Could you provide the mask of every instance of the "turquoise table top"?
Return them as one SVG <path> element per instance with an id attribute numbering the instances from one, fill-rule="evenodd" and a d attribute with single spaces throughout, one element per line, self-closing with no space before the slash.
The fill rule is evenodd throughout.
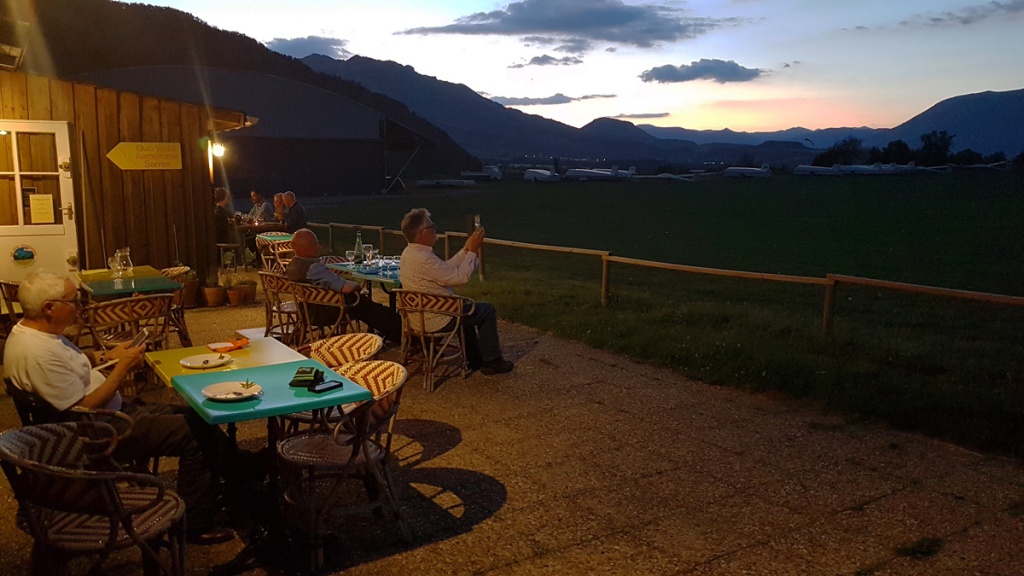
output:
<path id="1" fill-rule="evenodd" d="M 83 280 L 82 285 L 92 296 L 130 295 L 134 293 L 159 292 L 172 292 L 180 288 L 181 284 L 170 278 L 161 275 L 157 276 L 128 276 L 118 279 Z"/>
<path id="2" fill-rule="evenodd" d="M 339 375 L 316 360 L 307 359 L 299 361 L 227 371 L 174 376 L 171 384 L 193 409 L 211 424 L 224 424 L 279 416 L 306 410 L 311 410 L 372 399 L 370 391 Z M 248 379 L 263 388 L 260 397 L 238 401 L 227 402 L 211 400 L 202 395 L 202 391 L 206 386 L 227 381 L 244 381 Z M 303 366 L 313 367 L 324 371 L 327 379 L 343 381 L 343 386 L 324 393 L 312 393 L 304 388 L 288 386 L 297 369 Z"/>
<path id="3" fill-rule="evenodd" d="M 389 288 L 400 288 L 401 284 L 399 278 L 399 268 L 397 264 L 380 267 L 367 268 L 350 263 L 333 263 L 325 265 L 330 269 L 341 273 L 344 277 L 355 280 L 378 282 L 383 286 Z"/>

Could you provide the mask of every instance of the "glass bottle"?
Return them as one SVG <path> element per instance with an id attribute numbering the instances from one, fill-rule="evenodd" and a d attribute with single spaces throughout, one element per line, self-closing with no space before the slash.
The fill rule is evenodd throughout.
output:
<path id="1" fill-rule="evenodd" d="M 124 275 L 132 275 L 133 271 L 133 265 L 130 256 L 130 248 L 127 247 L 115 250 L 115 258 L 119 261 L 121 269 Z"/>
<path id="2" fill-rule="evenodd" d="M 357 230 L 356 235 L 356 239 L 354 248 L 355 254 L 352 262 L 357 264 L 363 262 L 363 243 L 360 230 Z"/>

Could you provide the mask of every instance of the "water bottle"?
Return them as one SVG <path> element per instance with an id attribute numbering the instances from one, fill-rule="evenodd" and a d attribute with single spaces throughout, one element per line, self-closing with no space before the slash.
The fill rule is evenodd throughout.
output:
<path id="1" fill-rule="evenodd" d="M 363 243 L 360 230 L 357 230 L 356 235 L 356 239 L 354 248 L 355 254 L 353 259 L 353 263 L 358 264 L 363 262 Z"/>

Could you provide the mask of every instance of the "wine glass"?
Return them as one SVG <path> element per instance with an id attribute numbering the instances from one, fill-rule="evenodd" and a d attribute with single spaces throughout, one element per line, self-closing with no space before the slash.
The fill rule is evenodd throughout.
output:
<path id="1" fill-rule="evenodd" d="M 350 262 L 354 262 L 354 261 L 356 255 L 356 251 L 354 250 L 346 250 L 345 255 L 349 263 Z"/>
<path id="2" fill-rule="evenodd" d="M 117 256 L 113 256 L 108 258 L 108 266 L 111 272 L 111 277 L 115 279 L 121 278 L 123 270 L 121 260 Z"/>
<path id="3" fill-rule="evenodd" d="M 374 252 L 372 244 L 363 244 L 362 251 L 363 251 L 364 261 L 369 264 L 372 261 Z"/>

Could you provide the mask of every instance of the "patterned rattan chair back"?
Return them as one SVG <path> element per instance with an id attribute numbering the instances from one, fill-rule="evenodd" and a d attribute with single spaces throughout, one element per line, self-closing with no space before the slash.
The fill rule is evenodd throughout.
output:
<path id="1" fill-rule="evenodd" d="M 383 346 L 383 339 L 376 334 L 364 333 L 352 333 L 332 337 L 313 342 L 310 348 L 310 357 L 319 361 L 332 369 L 354 362 L 367 361 L 380 351 Z"/>
<path id="2" fill-rule="evenodd" d="M 94 303 L 84 308 L 87 327 L 91 332 L 98 347 L 109 349 L 132 339 L 137 332 L 144 328 L 148 328 L 150 332 L 150 342 L 154 348 L 160 349 L 164 346 L 170 320 L 171 307 L 173 298 L 173 294 L 154 294 Z"/>
<path id="3" fill-rule="evenodd" d="M 161 270 L 161 274 L 183 285 L 182 287 L 173 292 L 173 297 L 171 311 L 169 330 L 177 333 L 180 343 L 183 347 L 189 347 L 193 345 L 185 321 L 185 310 L 183 298 L 184 286 L 187 281 L 192 270 L 187 266 L 178 266 L 176 267 L 165 268 Z"/>
<path id="4" fill-rule="evenodd" d="M 19 282 L 14 281 L 0 280 L 0 300 L 2 300 L 3 309 L 2 312 L 5 317 L 4 322 L 12 325 L 18 322 L 19 314 L 15 309 L 14 305 L 17 300 L 19 286 Z"/>
<path id="5" fill-rule="evenodd" d="M 425 388 L 432 392 L 435 387 L 436 368 L 443 361 L 456 361 L 463 377 L 467 375 L 466 357 L 462 342 L 463 319 L 474 312 L 475 302 L 471 299 L 454 295 L 442 295 L 401 289 L 393 291 L 396 296 L 397 307 L 402 319 L 402 363 L 406 364 L 412 357 L 422 356 Z"/>
<path id="6" fill-rule="evenodd" d="M 265 336 L 276 338 L 283 343 L 296 348 L 300 336 L 298 324 L 299 305 L 294 294 L 294 283 L 279 274 L 261 271 L 259 275 L 265 299 Z"/>
<path id="7" fill-rule="evenodd" d="M 356 293 L 356 302 L 352 304 L 346 303 L 345 296 L 340 292 L 303 283 L 293 283 L 295 296 L 299 304 L 300 344 L 311 344 L 315 341 L 346 333 L 349 325 L 349 318 L 346 311 L 347 307 L 358 302 L 358 293 Z M 330 309 L 337 309 L 337 317 Z"/>

